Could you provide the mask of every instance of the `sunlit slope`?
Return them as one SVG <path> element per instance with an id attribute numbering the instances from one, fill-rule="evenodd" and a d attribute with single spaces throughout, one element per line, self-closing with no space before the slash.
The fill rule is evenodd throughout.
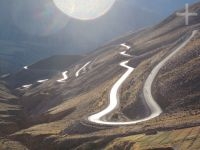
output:
<path id="1" fill-rule="evenodd" d="M 139 149 L 146 150 L 170 150 L 179 149 L 184 150 L 188 149 L 191 150 L 195 150 L 199 149 L 200 145 L 199 140 L 200 142 L 200 138 L 198 135 L 200 128 L 198 127 L 194 127 L 192 128 L 182 129 L 178 130 L 161 132 L 157 134 L 153 135 L 147 135 L 141 134 L 133 136 L 122 137 L 112 141 L 103 149 L 107 150 L 111 150 L 122 149 L 126 146 L 128 150 L 132 149 L 141 150 Z"/>
<path id="2" fill-rule="evenodd" d="M 162 131 L 154 136 L 155 140 L 153 143 L 155 144 L 162 143 L 158 146 L 169 146 L 171 149 L 173 143 L 180 143 L 174 140 L 167 141 L 167 145 L 163 145 L 160 137 L 164 137 L 173 130 L 180 128 L 185 128 L 193 126 L 199 126 L 200 122 L 199 103 L 199 78 L 200 72 L 199 67 L 199 55 L 200 51 L 199 46 L 199 31 L 187 44 L 184 48 L 183 48 L 167 62 L 161 70 L 153 83 L 152 92 L 156 101 L 163 110 L 163 113 L 158 117 L 148 121 L 134 125 L 124 126 L 104 126 L 92 123 L 87 120 L 88 116 L 99 112 L 108 106 L 108 100 L 110 91 L 112 87 L 116 82 L 127 70 L 119 65 L 120 62 L 127 60 L 127 58 L 119 54 L 125 50 L 120 44 L 126 43 L 132 47 L 128 53 L 133 56 L 128 64 L 135 69 L 126 80 L 120 88 L 119 97 L 120 103 L 118 108 L 106 116 L 106 119 L 113 122 L 118 121 L 124 122 L 143 118 L 150 114 L 148 107 L 146 107 L 143 95 L 143 90 L 144 84 L 150 73 L 154 67 L 175 50 L 189 38 L 194 30 L 198 30 L 200 27 L 199 21 L 200 16 L 191 19 L 189 27 L 184 25 L 184 18 L 176 17 L 174 14 L 155 27 L 149 28 L 122 38 L 107 45 L 93 52 L 88 54 L 82 59 L 73 64 L 67 69 L 68 73 L 68 79 L 63 84 L 56 81 L 61 78 L 61 74 L 57 74 L 44 83 L 29 89 L 20 97 L 20 105 L 23 106 L 29 126 L 9 136 L 10 138 L 21 142 L 29 148 L 34 150 L 41 149 L 46 149 L 50 150 L 59 149 L 95 149 L 108 148 L 120 144 L 120 140 L 114 140 L 118 143 L 108 143 L 116 138 L 133 135 L 133 139 L 137 133 L 155 134 Z M 191 7 L 191 11 L 199 12 L 200 6 L 200 2 Z M 134 140 L 130 140 L 130 142 L 122 142 L 123 146 L 131 147 Z M 76 76 L 77 71 L 89 62 L 92 62 L 80 72 L 79 76 Z M 151 141 L 150 136 L 144 136 L 144 143 Z M 194 143 L 199 138 L 190 138 Z M 182 130 L 186 135 L 188 130 Z M 143 141 L 138 144 L 143 146 Z M 168 130 L 170 132 L 162 132 Z"/>

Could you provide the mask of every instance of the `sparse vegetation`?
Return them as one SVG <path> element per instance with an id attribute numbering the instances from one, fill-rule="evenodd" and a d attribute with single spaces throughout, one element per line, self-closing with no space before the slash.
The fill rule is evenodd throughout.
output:
<path id="1" fill-rule="evenodd" d="M 0 120 L 1 132 L 0 149 L 9 149 L 52 150 L 64 150 L 68 149 L 87 150 L 96 150 L 100 149 L 113 150 L 121 149 L 152 150 L 162 149 L 165 150 L 177 149 L 186 150 L 196 150 L 200 149 L 200 127 L 200 105 L 199 101 L 200 95 L 200 71 L 199 67 L 200 63 L 200 35 L 197 35 L 179 54 L 173 57 L 159 73 L 152 88 L 153 94 L 156 100 L 163 109 L 163 113 L 157 118 L 144 122 L 128 126 L 108 126 L 96 125 L 86 120 L 88 116 L 105 108 L 108 104 L 109 93 L 112 86 L 119 78 L 126 69 L 119 67 L 118 63 L 126 58 L 118 55 L 123 49 L 117 45 L 107 45 L 85 57 L 78 62 L 72 65 L 70 61 L 68 68 L 69 74 L 69 78 L 64 84 L 59 84 L 55 81 L 61 76 L 56 75 L 50 79 L 45 83 L 36 85 L 29 89 L 22 92 L 15 89 L 9 89 L 4 83 L 0 83 Z M 183 26 L 181 21 L 173 15 L 160 24 L 149 30 L 144 30 L 128 37 L 127 43 L 135 47 L 129 51 L 135 57 L 131 58 L 130 65 L 136 68 L 129 78 L 123 85 L 120 92 L 120 107 L 105 118 L 117 121 L 122 120 L 124 121 L 136 119 L 149 115 L 149 111 L 144 104 L 142 90 L 145 81 L 153 67 L 176 48 L 180 43 L 190 35 L 192 30 L 200 26 L 199 22 L 194 21 L 190 26 Z M 78 67 L 88 61 L 92 61 L 86 73 L 77 78 L 74 75 Z M 36 65 L 44 68 L 48 63 L 42 61 Z M 193 7 L 200 7 L 200 2 Z"/>

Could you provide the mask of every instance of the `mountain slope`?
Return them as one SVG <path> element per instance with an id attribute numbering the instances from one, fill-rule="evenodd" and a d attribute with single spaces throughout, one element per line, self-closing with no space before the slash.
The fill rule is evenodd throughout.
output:
<path id="1" fill-rule="evenodd" d="M 5 83 L 2 81 L 0 81 L 0 125 L 2 130 L 0 131 L 0 135 L 1 137 L 6 135 L 9 134 L 13 133 L 19 130 L 23 127 L 22 119 L 24 119 L 23 114 L 23 112 L 21 106 L 19 105 L 19 101 L 18 97 L 13 94 L 7 87 Z"/>
<path id="2" fill-rule="evenodd" d="M 16 88 L 20 87 L 24 85 L 34 84 L 39 80 L 48 79 L 56 75 L 61 73 L 62 71 L 66 70 L 73 64 L 82 59 L 82 56 L 78 55 L 55 55 L 39 61 L 29 66 L 27 66 L 23 68 L 19 71 L 10 75 L 10 76 L 6 78 L 6 80 L 9 84 L 11 87 Z"/>
<path id="3" fill-rule="evenodd" d="M 109 92 L 118 79 L 126 72 L 126 69 L 120 66 L 119 63 L 128 59 L 119 53 L 126 49 L 120 45 L 122 41 L 131 47 L 127 53 L 132 55 L 128 64 L 135 69 L 126 80 L 121 87 L 118 95 L 120 99 L 120 103 L 114 111 L 103 118 L 105 121 L 122 122 L 144 118 L 150 115 L 149 109 L 146 105 L 142 91 L 146 80 L 154 67 L 186 41 L 191 35 L 193 31 L 200 28 L 200 16 L 192 18 L 189 26 L 184 26 L 184 18 L 178 17 L 174 14 L 156 26 L 143 30 L 120 39 L 120 41 L 113 42 L 89 54 L 79 61 L 67 68 L 68 72 L 68 79 L 63 83 L 58 83 L 59 75 L 54 76 L 44 83 L 32 88 L 28 90 L 21 96 L 19 101 L 26 115 L 26 120 L 29 126 L 8 136 L 10 139 L 18 141 L 32 150 L 43 149 L 60 149 L 107 149 L 126 147 L 130 150 L 134 143 L 139 141 L 133 140 L 141 135 L 134 135 L 141 133 L 149 135 L 144 137 L 143 142 L 151 141 L 151 134 L 159 134 L 154 136 L 155 139 L 172 133 L 173 135 L 180 131 L 170 131 L 182 128 L 187 128 L 193 126 L 197 126 L 194 130 L 199 132 L 200 117 L 199 108 L 199 96 L 200 92 L 199 79 L 200 72 L 199 67 L 200 41 L 200 36 L 199 31 L 179 53 L 174 55 L 160 71 L 153 84 L 152 90 L 153 96 L 164 112 L 158 117 L 148 121 L 128 126 L 108 126 L 95 124 L 87 120 L 88 116 L 101 111 L 108 105 Z M 179 144 L 178 139 L 167 143 L 168 148 L 174 149 Z M 191 11 L 199 12 L 200 8 L 200 2 L 191 7 Z M 133 136 L 129 139 L 120 139 L 110 143 L 115 138 L 130 136 Z M 77 71 L 89 62 L 92 62 L 80 71 L 80 75 L 76 77 Z M 193 138 L 191 144 L 195 143 L 198 138 L 196 134 L 192 134 Z M 164 145 L 159 145 L 154 141 L 155 146 L 154 149 L 159 148 Z M 148 145 L 143 144 L 143 149 L 149 149 Z M 183 129 L 184 134 L 189 134 L 187 129 Z M 197 147 L 200 145 L 192 145 L 191 146 Z M 168 130 L 170 132 L 161 132 Z"/>

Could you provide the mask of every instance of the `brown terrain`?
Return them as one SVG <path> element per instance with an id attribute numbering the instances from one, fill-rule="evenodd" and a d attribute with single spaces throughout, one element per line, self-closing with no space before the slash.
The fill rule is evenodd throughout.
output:
<path id="1" fill-rule="evenodd" d="M 0 134 L 1 138 L 0 143 L 0 149 L 5 150 L 9 149 L 14 150 L 96 150 L 101 149 L 114 150 L 200 150 L 200 55 L 200 31 L 195 36 L 179 53 L 172 57 L 161 70 L 153 83 L 152 92 L 155 99 L 161 107 L 163 111 L 160 116 L 151 120 L 133 125 L 123 126 L 108 126 L 95 124 L 88 121 L 87 117 L 102 110 L 108 105 L 109 93 L 113 85 L 126 70 L 119 66 L 119 62 L 128 59 L 118 53 L 125 49 L 119 45 L 122 43 L 126 43 L 132 47 L 128 53 L 133 55 L 128 65 L 136 68 L 123 85 L 120 91 L 120 107 L 107 116 L 111 121 L 127 121 L 145 117 L 149 115 L 149 110 L 145 107 L 142 89 L 149 74 L 156 64 L 157 64 L 172 52 L 190 36 L 194 30 L 200 30 L 200 2 L 190 7 L 190 11 L 197 12 L 199 16 L 190 18 L 190 26 L 185 26 L 183 17 L 178 17 L 174 13 L 161 23 L 157 25 L 129 35 L 112 42 L 89 54 L 77 61 L 66 66 L 69 78 L 65 83 L 59 83 L 56 81 L 62 77 L 60 73 L 58 73 L 42 84 L 38 84 L 26 90 L 22 90 L 10 88 L 10 84 L 3 81 L 0 84 Z M 76 78 L 75 74 L 77 70 L 91 60 L 85 72 L 81 72 L 80 76 Z M 44 62 L 40 62 L 39 66 L 45 66 Z M 15 85 L 20 85 L 21 80 L 19 80 Z"/>

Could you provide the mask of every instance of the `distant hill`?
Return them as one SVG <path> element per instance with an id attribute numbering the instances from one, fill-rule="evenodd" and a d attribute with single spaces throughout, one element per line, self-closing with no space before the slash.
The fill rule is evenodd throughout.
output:
<path id="1" fill-rule="evenodd" d="M 81 60 L 82 56 L 78 55 L 55 55 L 39 61 L 29 66 L 28 65 L 28 69 L 25 69 L 23 68 L 19 71 L 13 74 L 12 74 L 6 79 L 10 86 L 15 87 L 17 87 L 28 84 L 32 84 L 38 80 L 50 78 L 55 75 L 61 72 L 66 70 L 73 64 L 80 60 Z"/>
<path id="2" fill-rule="evenodd" d="M 0 75 L 10 73 L 15 73 L 15 72 L 20 70 L 23 66 L 32 64 L 33 63 L 50 56 L 56 54 L 50 50 L 52 49 L 40 44 L 28 43 L 5 41 L 0 40 Z"/>
<path id="3" fill-rule="evenodd" d="M 80 60 L 81 60 L 82 56 L 78 55 L 56 55 L 52 56 L 46 59 L 41 60 L 29 66 L 29 69 L 39 69 L 56 70 L 61 70 L 61 71 L 65 69 L 76 62 Z"/>

